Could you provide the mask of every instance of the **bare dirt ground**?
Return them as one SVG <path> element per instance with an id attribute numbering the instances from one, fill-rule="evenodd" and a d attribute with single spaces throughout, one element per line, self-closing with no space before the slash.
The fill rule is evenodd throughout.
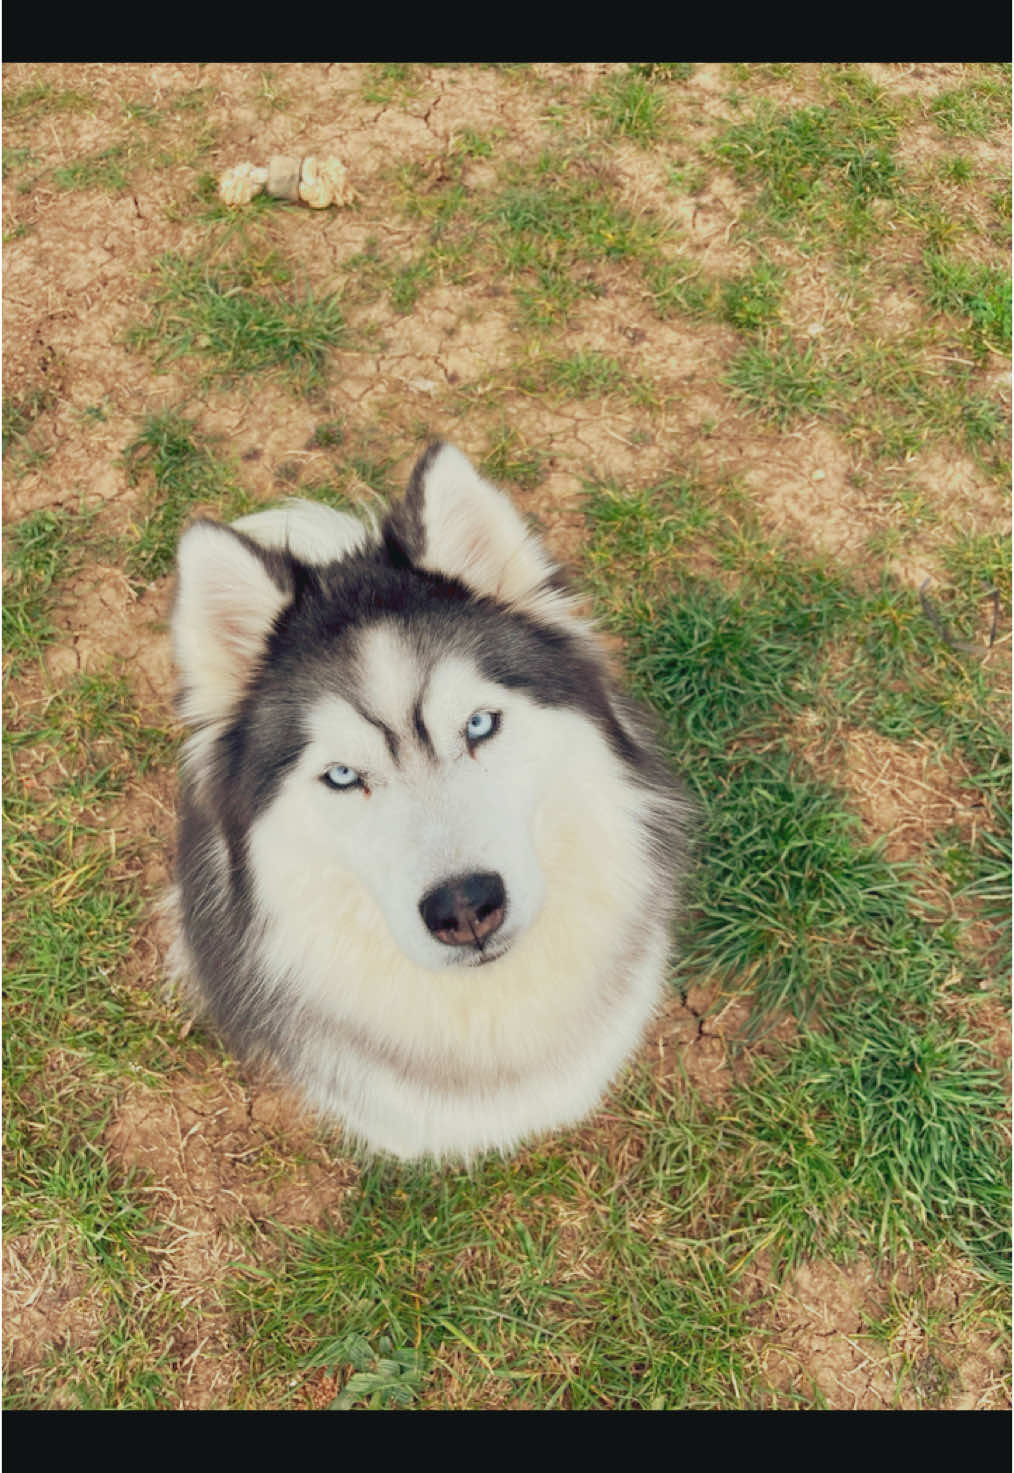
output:
<path id="1" fill-rule="evenodd" d="M 142 518 L 142 491 L 130 484 L 122 455 L 147 413 L 183 402 L 207 433 L 222 436 L 252 498 L 266 499 L 327 478 L 343 452 L 313 444 L 315 427 L 336 418 L 391 460 L 390 480 L 404 483 L 424 425 L 447 433 L 479 459 L 498 420 L 547 457 L 547 476 L 519 500 L 543 525 L 556 556 L 572 561 L 582 529 L 578 498 L 587 473 L 641 481 L 671 465 L 674 445 L 705 474 L 736 479 L 754 501 L 766 531 L 792 537 L 803 548 L 861 561 L 867 537 L 891 520 L 889 489 L 857 479 L 852 449 L 823 427 L 791 438 L 736 410 L 718 385 L 732 330 L 716 322 L 660 321 L 648 302 L 603 269 L 602 290 L 558 337 L 558 352 L 593 349 L 634 361 L 666 403 L 650 417 L 627 400 L 556 401 L 497 389 L 515 359 L 517 336 L 510 298 L 483 274 L 461 287 L 434 287 L 403 317 L 376 302 L 359 310 L 355 325 L 378 324 L 372 348 L 333 352 L 327 389 L 311 403 L 266 380 L 205 389 L 179 368 L 162 372 L 125 341 L 128 327 L 146 319 L 145 281 L 157 256 L 194 245 L 194 174 L 280 153 L 340 152 L 361 199 L 357 209 L 294 214 L 287 233 L 311 287 L 334 290 L 344 262 L 379 234 L 390 257 L 411 256 L 415 228 L 389 207 L 391 160 L 439 173 L 462 129 L 497 137 L 497 162 L 530 160 L 546 142 L 553 107 L 570 107 L 611 69 L 538 65 L 536 87 L 472 67 L 426 71 L 414 93 L 390 103 L 364 98 L 364 68 L 343 64 L 264 68 L 215 65 L 14 65 L 4 71 L 8 95 L 37 83 L 90 99 L 88 107 L 52 112 L 29 131 L 38 185 L 29 195 L 5 189 L 4 393 L 45 389 L 49 406 L 34 432 L 42 463 L 5 483 L 8 523 L 42 507 L 95 510 L 95 536 L 128 537 Z M 103 1142 L 115 1163 L 144 1172 L 162 1223 L 159 1287 L 205 1307 L 199 1336 L 176 1344 L 180 1408 L 221 1406 L 237 1376 L 241 1352 L 230 1338 L 219 1286 L 233 1263 L 251 1258 L 250 1239 L 235 1237 L 236 1219 L 314 1225 L 337 1213 L 359 1170 L 273 1084 L 251 1082 L 210 1056 L 175 1075 L 167 1092 L 140 1083 L 122 1095 Z M 773 1384 L 816 1387 L 829 1406 L 868 1408 L 907 1404 L 898 1352 L 862 1337 L 889 1301 L 886 1276 L 864 1261 L 850 1270 L 818 1263 L 798 1271 L 771 1309 L 780 1350 L 768 1369 Z M 74 578 L 56 616 L 62 634 L 45 656 L 48 680 L 122 666 L 145 724 L 166 726 L 173 688 L 165 631 L 171 585 L 166 577 L 139 593 L 114 560 L 89 562 Z M 887 837 L 889 857 L 904 857 L 932 825 L 974 822 L 959 776 L 920 752 L 844 731 L 847 773 L 867 833 Z M 39 1366 L 51 1346 L 88 1350 L 104 1312 L 100 1296 L 77 1275 L 39 1257 L 28 1234 L 5 1243 L 7 1365 L 17 1371 Z M 612 159 L 629 209 L 655 211 L 685 234 L 696 259 L 711 271 L 741 270 L 747 259 L 729 230 L 743 206 L 738 188 L 723 175 L 690 199 L 667 191 L 658 160 L 622 143 Z M 646 1048 L 665 1078 L 686 1078 L 708 1098 L 721 1098 L 735 1067 L 724 1036 L 743 1020 L 693 997 L 672 1007 Z M 163 117 L 125 191 L 55 188 L 45 172 L 107 148 L 131 107 L 154 109 Z M 173 783 L 165 773 L 139 781 L 118 817 L 120 845 L 148 841 L 143 882 L 154 900 L 170 877 Z M 1001 498 L 971 460 L 927 456 L 925 467 L 969 529 L 994 527 Z M 994 1405 L 995 1359 L 987 1346 L 970 1348 L 949 1406 Z M 702 125 L 729 110 L 719 68 L 700 66 L 687 89 Z M 156 988 L 165 932 L 151 920 L 129 965 L 140 986 Z M 947 68 L 927 68 L 914 82 L 902 68 L 876 66 L 871 74 L 902 91 L 948 84 Z M 836 309 L 818 279 L 797 282 L 798 313 L 811 322 Z M 465 384 L 480 407 L 486 389 L 495 408 L 447 423 L 453 391 Z M 916 584 L 935 566 L 931 538 L 897 569 Z M 489 159 L 467 158 L 462 179 L 478 189 L 492 174 Z M 901 1358 L 925 1384 L 934 1375 L 913 1342 Z M 317 1405 L 332 1392 L 322 1374 L 307 1379 L 305 1405 Z M 801 750 L 822 750 L 830 735 L 806 729 L 793 736 Z M 299 1167 L 280 1178 L 278 1148 Z M 199 112 L 179 104 L 200 91 Z M 904 288 L 892 310 L 905 318 Z"/>

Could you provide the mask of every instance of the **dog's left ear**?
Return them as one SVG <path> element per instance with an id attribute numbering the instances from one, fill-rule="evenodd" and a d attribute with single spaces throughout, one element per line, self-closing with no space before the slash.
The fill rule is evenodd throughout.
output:
<path id="1" fill-rule="evenodd" d="M 401 547 L 414 565 L 458 580 L 478 594 L 488 596 L 513 608 L 551 618 L 563 615 L 571 602 L 554 582 L 559 572 L 534 533 L 530 531 L 506 495 L 482 478 L 466 457 L 453 446 L 439 442 L 430 446 L 415 466 L 404 501 L 394 510 L 384 530 L 388 543 Z"/>
<path id="2" fill-rule="evenodd" d="M 250 677 L 263 655 L 274 622 L 293 597 L 293 560 L 279 551 L 264 548 L 250 538 L 209 520 L 192 523 L 180 540 L 177 559 L 177 586 L 171 621 L 174 657 L 182 681 L 178 704 L 181 716 L 189 724 L 199 727 L 227 717 L 241 700 Z"/>

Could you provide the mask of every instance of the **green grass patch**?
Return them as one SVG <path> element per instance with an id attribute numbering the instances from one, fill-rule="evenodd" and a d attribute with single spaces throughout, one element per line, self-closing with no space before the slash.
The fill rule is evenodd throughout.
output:
<path id="1" fill-rule="evenodd" d="M 653 83 L 653 79 L 631 68 L 627 73 L 611 77 L 589 97 L 588 106 L 593 115 L 602 120 L 607 135 L 628 137 L 643 145 L 657 141 L 664 131 L 665 95 Z"/>
<path id="2" fill-rule="evenodd" d="M 9 1177 L 4 1228 L 12 1234 L 36 1230 L 40 1248 L 73 1253 L 104 1280 L 122 1280 L 143 1265 L 146 1255 L 138 1237 L 152 1226 L 137 1196 L 118 1178 L 98 1138 L 107 1118 L 103 1112 L 96 1112 L 85 1133 L 74 1136 L 48 1120 L 49 1129 L 33 1129 L 30 1140 L 14 1142 L 10 1160 L 15 1174 Z M 28 1151 L 39 1151 L 34 1161 Z M 49 1116 L 44 1107 L 38 1113 Z"/>
<path id="3" fill-rule="evenodd" d="M 502 420 L 490 438 L 489 446 L 481 463 L 482 472 L 497 484 L 527 490 L 533 489 L 544 480 L 547 468 L 547 456 L 540 449 L 528 445 L 517 430 Z"/>
<path id="4" fill-rule="evenodd" d="M 999 268 L 962 261 L 941 252 L 929 252 L 924 259 L 928 301 L 932 310 L 966 317 L 971 325 L 973 343 L 980 352 L 988 349 L 1010 353 L 1012 337 L 1011 276 Z"/>
<path id="5" fill-rule="evenodd" d="M 1002 467 L 997 459 L 1009 440 L 1009 424 L 1003 402 L 970 389 L 971 366 L 955 349 L 941 354 L 924 335 L 893 341 L 886 338 L 822 334 L 801 341 L 776 323 L 755 333 L 754 340 L 729 362 L 723 380 L 737 402 L 782 429 L 808 418 L 820 418 L 836 423 L 845 440 L 862 447 L 871 458 L 903 461 L 935 440 L 946 439 L 966 447 L 984 461 L 997 460 L 995 473 L 1002 479 Z M 769 306 L 762 300 L 734 298 L 734 310 L 763 314 Z"/>
<path id="6" fill-rule="evenodd" d="M 91 677 L 85 693 L 68 687 L 65 701 L 75 703 L 75 721 L 68 723 L 66 703 L 58 715 L 49 710 L 43 728 L 20 730 L 9 770 L 5 822 L 19 826 L 5 846 L 5 871 L 16 896 L 8 909 L 9 937 L 5 992 L 7 1022 L 5 1074 L 9 1105 L 17 1097 L 18 1106 L 9 1117 L 13 1134 L 26 1130 L 19 1168 L 42 1189 L 46 1179 L 45 1156 L 78 1151 L 75 1135 L 79 1122 L 105 1110 L 119 1080 L 160 1077 L 171 1064 L 165 1045 L 156 1035 L 164 1017 L 164 1003 L 116 981 L 135 944 L 137 929 L 152 903 L 133 879 L 131 857 L 118 854 L 105 805 L 132 788 L 131 754 L 145 748 L 144 767 L 167 762 L 175 750 L 166 732 L 144 728 L 120 678 Z M 107 724 L 106 732 L 79 731 L 98 698 Z M 13 1179 L 8 1175 L 7 1207 L 14 1209 Z M 126 737 L 113 736 L 114 724 Z"/>
<path id="7" fill-rule="evenodd" d="M 930 440 L 951 431 L 961 437 L 965 427 L 956 420 L 962 409 L 961 382 L 964 369 L 959 365 L 953 382 L 926 350 L 900 343 L 860 339 L 852 352 L 839 358 L 836 396 L 828 405 L 829 411 L 838 410 L 851 441 L 864 445 L 873 457 L 902 460 L 920 450 Z"/>
<path id="8" fill-rule="evenodd" d="M 866 445 L 874 457 L 903 460 L 936 439 L 946 438 L 982 456 L 998 454 L 1009 440 L 1009 426 L 1001 403 L 971 389 L 971 369 L 959 351 L 934 352 L 928 342 L 917 339 L 892 343 L 875 339 L 860 339 L 853 350 L 839 357 L 838 397 L 835 406 L 848 439 Z"/>
<path id="9" fill-rule="evenodd" d="M 469 192 L 461 182 L 463 170 L 461 149 L 452 148 L 449 154 L 439 154 L 427 164 L 417 162 L 400 165 L 390 175 L 399 207 L 408 219 L 425 222 L 429 227 L 429 238 L 431 243 L 446 233 L 459 215 L 472 216 Z"/>
<path id="10" fill-rule="evenodd" d="M 6 457 L 9 447 L 24 441 L 35 423 L 55 403 L 55 394 L 44 384 L 19 395 L 3 396 L 2 437 L 3 453 Z"/>
<path id="11" fill-rule="evenodd" d="M 1012 546 L 1010 533 L 993 532 L 978 534 L 969 534 L 958 538 L 942 551 L 942 560 L 949 575 L 960 593 L 970 602 L 980 598 L 995 589 L 1002 600 L 1009 606 L 1012 595 Z"/>
<path id="12" fill-rule="evenodd" d="M 689 81 L 696 69 L 695 64 L 687 62 L 673 63 L 646 62 L 630 64 L 630 72 L 653 81 L 664 82 L 674 81 L 681 82 Z"/>
<path id="13" fill-rule="evenodd" d="M 340 446 L 345 440 L 345 429 L 342 420 L 325 421 L 315 428 L 312 438 L 313 447 L 325 449 L 334 449 Z"/>
<path id="14" fill-rule="evenodd" d="M 945 747 L 964 746 L 974 771 L 986 773 L 995 764 L 997 754 L 1009 753 L 1009 739 L 997 725 L 989 672 L 981 664 L 984 640 L 979 655 L 956 647 L 955 638 L 972 631 L 974 621 L 981 622 L 981 601 L 972 598 L 956 604 L 941 597 L 937 619 L 931 617 L 918 594 L 884 578 L 879 586 L 855 599 L 853 640 L 848 661 L 840 661 L 834 688 L 836 701 L 852 712 L 853 718 L 897 742 L 915 740 L 929 732 L 938 735 Z"/>
<path id="15" fill-rule="evenodd" d="M 157 1032 L 165 1006 L 117 978 L 136 945 L 137 929 L 150 904 L 136 879 L 136 856 L 144 841 L 123 845 L 122 825 L 109 821 L 110 803 L 128 798 L 139 776 L 166 765 L 175 757 L 175 743 L 165 729 L 148 726 L 138 715 L 136 700 L 122 672 L 88 673 L 26 702 L 17 688 L 8 696 L 4 784 L 4 869 L 7 899 L 4 1064 L 7 1165 L 5 1203 L 8 1232 L 33 1231 L 42 1250 L 71 1251 L 105 1279 L 129 1276 L 145 1253 L 136 1236 L 146 1216 L 127 1184 L 117 1178 L 99 1141 L 118 1084 L 127 1079 L 159 1077 L 168 1066 L 167 1051 Z"/>
<path id="16" fill-rule="evenodd" d="M 123 145 L 115 145 L 74 160 L 67 164 L 59 166 L 52 171 L 52 180 L 55 187 L 62 190 L 77 190 L 96 189 L 116 193 L 126 190 L 129 186 L 129 179 L 124 167 L 128 159 L 128 149 Z"/>
<path id="17" fill-rule="evenodd" d="M 194 422 L 174 410 L 147 417 L 138 435 L 124 451 L 124 460 L 131 485 L 148 484 L 148 511 L 136 536 L 132 536 L 125 560 L 128 574 L 144 583 L 166 574 L 172 566 L 178 539 L 185 523 L 197 507 L 206 504 L 225 519 L 241 515 L 247 504 L 237 485 L 232 465 L 215 454 L 210 445 L 201 437 Z"/>
<path id="18" fill-rule="evenodd" d="M 392 476 L 394 462 L 391 458 L 378 454 L 368 441 L 354 453 L 349 456 L 347 463 L 349 473 L 383 498 L 392 499 L 401 488 L 395 485 Z"/>
<path id="19" fill-rule="evenodd" d="M 1012 861 L 1012 839 L 1009 809 L 998 813 L 996 821 L 1001 831 L 985 831 L 979 838 L 972 852 L 972 872 L 969 881 L 955 891 L 957 900 L 973 903 L 976 918 L 989 928 L 991 943 L 982 968 L 982 983 L 988 985 L 998 982 L 1006 998 L 1006 981 L 1011 971 L 1012 932 L 1011 893 Z M 1009 784 L 1010 774 L 1008 769 L 1005 781 Z"/>
<path id="20" fill-rule="evenodd" d="M 723 318 L 732 326 L 741 331 L 752 334 L 770 329 L 777 322 L 785 275 L 784 271 L 766 262 L 760 262 L 753 270 L 738 277 L 726 280 L 722 285 L 721 297 Z"/>
<path id="21" fill-rule="evenodd" d="M 416 68 L 411 63 L 385 63 L 370 65 L 368 78 L 362 88 L 363 101 L 374 105 L 387 106 L 416 92 L 419 86 Z"/>
<path id="22" fill-rule="evenodd" d="M 862 843 L 858 822 L 825 782 L 815 782 L 800 763 L 782 755 L 762 758 L 744 754 L 729 760 L 720 791 L 708 793 L 711 817 L 704 866 L 692 895 L 696 929 L 683 958 L 686 976 L 711 967 L 731 985 L 747 987 L 754 1007 L 753 1030 L 760 1027 L 785 1010 L 804 1020 L 830 1001 L 856 964 L 854 953 L 871 934 L 884 946 L 891 921 L 905 912 L 906 888 L 875 853 Z M 774 727 L 756 738 L 774 737 Z"/>
<path id="23" fill-rule="evenodd" d="M 4 180 L 17 170 L 22 169 L 37 161 L 36 155 L 29 148 L 23 147 L 4 147 L 2 151 L 2 176 Z"/>
<path id="24" fill-rule="evenodd" d="M 638 254 L 653 239 L 654 231 L 612 202 L 609 189 L 597 172 L 544 155 L 534 171 L 526 172 L 525 180 L 510 183 L 493 202 L 490 211 L 492 220 L 504 228 L 513 244 L 519 265 L 540 244 L 582 260 L 615 259 Z"/>
<path id="25" fill-rule="evenodd" d="M 494 139 L 469 128 L 457 130 L 452 141 L 452 147 L 454 152 L 468 158 L 488 158 L 492 156 L 494 149 Z"/>
<path id="26" fill-rule="evenodd" d="M 1002 1275 L 1006 1248 L 1006 1153 L 998 1132 L 1004 1095 L 999 1073 L 940 1003 L 958 973 L 973 996 L 984 974 L 960 951 L 961 931 L 916 901 L 908 871 L 865 840 L 843 792 L 796 754 L 783 735 L 808 711 L 818 710 L 826 727 L 867 727 L 899 741 L 917 739 L 962 752 L 974 788 L 989 795 L 982 822 L 989 837 L 951 884 L 952 893 L 982 899 L 981 919 L 1002 939 L 997 903 L 1008 873 L 1009 747 L 989 679 L 978 660 L 959 653 L 913 592 L 888 581 L 864 591 L 839 572 L 804 564 L 760 543 L 740 504 L 706 497 L 693 483 L 675 481 L 624 496 L 613 486 L 596 487 L 588 499 L 593 576 L 608 626 L 625 638 L 635 685 L 661 712 L 674 756 L 707 811 L 676 981 L 710 973 L 753 1002 L 747 1037 L 788 1011 L 801 1022 L 796 1041 L 751 1077 L 733 1112 L 752 1166 L 731 1215 L 791 1262 L 805 1254 L 909 1250 L 917 1243 L 953 1245 L 991 1276 Z M 954 548 L 957 598 L 987 573 L 1003 576 L 1003 550 L 991 542 Z M 738 580 L 692 573 L 700 549 Z"/>
<path id="27" fill-rule="evenodd" d="M 732 525 L 717 496 L 707 496 L 693 476 L 670 476 L 649 487 L 621 487 L 614 481 L 600 483 L 589 493 L 588 514 L 597 530 L 586 555 L 601 601 L 619 618 L 630 590 L 626 581 L 637 569 L 644 602 L 639 605 L 646 618 L 658 580 L 668 581 L 673 558 L 682 552 L 696 551 L 699 541 L 719 542 L 716 532 L 730 532 Z"/>
<path id="28" fill-rule="evenodd" d="M 164 730 L 145 725 L 138 714 L 136 702 L 122 673 L 81 674 L 48 695 L 37 718 L 8 737 L 14 751 L 43 742 L 60 748 L 62 759 L 61 774 L 51 791 L 83 805 L 123 792 L 133 778 L 171 761 L 175 748 Z"/>
<path id="29" fill-rule="evenodd" d="M 392 305 L 396 311 L 403 315 L 412 312 L 420 294 L 433 277 L 433 266 L 424 258 L 405 266 L 396 271 L 392 280 L 390 292 Z"/>
<path id="30" fill-rule="evenodd" d="M 953 155 L 938 161 L 937 170 L 940 177 L 946 181 L 956 184 L 965 184 L 975 176 L 975 165 L 965 155 Z"/>
<path id="31" fill-rule="evenodd" d="M 110 819 L 110 804 L 127 801 L 138 778 L 172 761 L 176 746 L 166 730 L 145 724 L 123 672 L 87 673 L 54 688 L 35 674 L 27 690 L 17 679 L 57 635 L 51 611 L 63 584 L 95 546 L 88 538 L 93 514 L 40 509 L 9 530 L 3 634 L 12 678 L 7 691 L 3 815 L 6 942 L 4 995 L 5 1211 L 8 1234 L 31 1233 L 34 1251 L 47 1255 L 108 1296 L 117 1284 L 125 1292 L 148 1267 L 144 1236 L 151 1228 L 145 1202 L 113 1167 L 101 1139 L 118 1088 L 126 1079 L 159 1077 L 168 1066 L 167 1049 L 158 1034 L 165 1005 L 119 980 L 150 902 L 137 880 L 137 855 L 150 841 L 124 841 L 123 824 Z M 12 1377 L 9 1405 L 43 1405 L 36 1388 Z M 138 1377 L 149 1374 L 137 1366 L 137 1339 L 130 1354 Z"/>
<path id="32" fill-rule="evenodd" d="M 830 410 L 836 390 L 836 378 L 823 359 L 820 351 L 813 341 L 801 347 L 790 335 L 784 334 L 780 341 L 758 343 L 742 350 L 728 367 L 725 380 L 735 397 L 767 419 L 782 427 L 799 418 L 825 414 Z"/>
<path id="33" fill-rule="evenodd" d="M 736 1095 L 737 1133 L 750 1160 L 752 1183 L 745 1182 L 741 1210 L 747 1221 L 764 1221 L 790 1262 L 817 1253 L 840 1257 L 859 1241 L 869 1250 L 893 1257 L 924 1242 L 955 1246 L 984 1277 L 1003 1280 L 1009 1268 L 1009 1192 L 1007 1155 L 999 1140 L 999 1121 L 1006 1112 L 1002 1076 L 978 1047 L 900 1001 L 886 965 L 881 964 L 879 979 L 888 984 L 879 994 L 870 984 L 848 1007 L 827 1012 L 819 1030 L 807 1031 L 772 1066 L 758 1059 L 751 1083 Z"/>
<path id="34" fill-rule="evenodd" d="M 3 115 L 7 122 L 18 121 L 24 118 L 34 119 L 55 112 L 90 112 L 96 109 L 95 100 L 87 95 L 72 89 L 61 89 L 47 82 L 35 81 L 13 91 L 5 90 L 2 99 Z"/>
<path id="35" fill-rule="evenodd" d="M 992 214 L 989 230 L 990 238 L 996 243 L 1006 248 L 1009 252 L 1011 240 L 1012 204 L 1012 190 L 1009 175 L 1006 184 L 989 195 L 988 201 Z"/>
<path id="36" fill-rule="evenodd" d="M 205 376 L 231 382 L 253 373 L 279 371 L 297 390 L 306 391 L 324 381 L 328 351 L 346 341 L 345 322 L 336 296 L 293 287 L 291 269 L 271 251 L 257 260 L 246 254 L 224 261 L 206 253 L 187 259 L 172 252 L 159 258 L 155 266 L 149 321 L 132 329 L 130 344 L 151 350 L 159 366 L 191 357 L 206 365 Z"/>
<path id="37" fill-rule="evenodd" d="M 443 222 L 432 222 L 428 242 L 420 253 L 412 258 L 395 261 L 383 257 L 374 239 L 369 240 L 364 250 L 346 259 L 342 264 L 348 285 L 344 300 L 357 305 L 375 302 L 385 295 L 392 309 L 400 315 L 407 315 L 413 311 L 423 293 L 439 281 L 460 279 L 464 266 L 464 239 L 445 230 Z M 421 211 L 406 202 L 406 212 L 420 218 Z"/>
<path id="38" fill-rule="evenodd" d="M 89 1344 L 85 1355 L 79 1347 L 49 1352 L 41 1371 L 31 1375 L 13 1372 L 7 1381 L 5 1405 L 11 1409 L 51 1411 L 55 1409 L 107 1411 L 113 1408 L 126 1411 L 168 1410 L 175 1402 L 173 1391 L 178 1374 L 179 1353 L 176 1347 L 174 1316 L 166 1313 L 173 1303 L 164 1295 L 153 1305 L 138 1306 L 123 1295 L 114 1298 L 112 1313 L 108 1312 L 94 1342 Z"/>
<path id="39" fill-rule="evenodd" d="M 548 1147 L 512 1164 L 488 1163 L 470 1173 L 431 1174 L 379 1165 L 367 1169 L 340 1228 L 287 1235 L 283 1272 L 264 1279 L 240 1273 L 232 1284 L 233 1309 L 253 1351 L 252 1374 L 260 1396 L 291 1383 L 293 1366 L 338 1365 L 351 1347 L 365 1371 L 380 1366 L 379 1384 L 347 1379 L 342 1404 L 397 1388 L 424 1408 L 446 1407 L 451 1376 L 455 1408 L 490 1406 L 634 1410 L 729 1404 L 752 1356 L 744 1343 L 749 1316 L 720 1257 L 707 1252 L 684 1254 L 680 1210 L 652 1173 L 665 1165 L 650 1153 L 637 1186 L 659 1215 L 631 1230 L 631 1185 L 602 1158 L 597 1161 L 604 1210 L 591 1224 L 586 1247 L 594 1254 L 594 1274 L 569 1261 L 562 1223 L 582 1198 L 581 1178 L 565 1155 Z"/>
<path id="40" fill-rule="evenodd" d="M 897 134 L 897 118 L 878 93 L 867 97 L 840 93 L 829 105 L 780 110 L 762 101 L 750 119 L 726 127 L 711 144 L 714 157 L 731 166 L 738 180 L 759 186 L 758 220 L 781 232 L 842 232 L 850 238 L 872 229 L 869 206 L 874 199 L 893 197 L 900 184 L 894 150 Z"/>
<path id="41" fill-rule="evenodd" d="M 519 381 L 523 391 L 534 394 L 544 392 L 570 398 L 586 398 L 620 394 L 641 405 L 655 404 L 657 397 L 650 381 L 624 367 L 617 359 L 597 351 L 580 350 L 567 357 L 546 357 L 536 360 L 521 373 Z"/>
<path id="42" fill-rule="evenodd" d="M 3 640 L 6 666 L 11 676 L 19 673 L 28 661 L 35 659 L 57 635 L 50 615 L 54 593 L 60 583 L 77 565 L 81 556 L 81 541 L 92 519 L 92 514 L 55 509 L 41 509 L 8 528 L 4 563 L 8 574 L 3 600 Z"/>
<path id="43" fill-rule="evenodd" d="M 543 330 L 563 323 L 582 297 L 599 295 L 602 289 L 590 269 L 596 262 L 653 259 L 659 229 L 651 220 L 637 219 L 616 203 L 604 175 L 579 158 L 543 154 L 534 169 L 520 170 L 513 166 L 507 172 L 505 185 L 483 213 L 484 223 L 494 227 L 493 245 L 504 267 L 516 281 L 516 292 L 525 322 Z"/>
<path id="44" fill-rule="evenodd" d="M 1009 122 L 1011 103 L 1010 65 L 1003 67 L 997 66 L 990 69 L 994 74 L 979 76 L 963 87 L 945 90 L 934 97 L 929 106 L 930 114 L 940 131 L 951 136 L 987 137 L 994 129 Z"/>
<path id="45" fill-rule="evenodd" d="M 960 425 L 965 443 L 972 452 L 987 452 L 1009 441 L 1010 435 L 1005 406 L 1002 400 L 979 394 L 970 394 L 959 407 Z M 998 466 L 999 479 L 1003 480 L 1004 466 Z"/>
<path id="46" fill-rule="evenodd" d="M 57 392 L 43 379 L 23 391 L 3 397 L 3 457 L 7 471 L 19 478 L 40 469 L 53 454 L 51 445 L 40 445 L 34 433 L 37 425 L 57 403 Z"/>
<path id="47" fill-rule="evenodd" d="M 678 256 L 674 259 L 657 260 L 646 266 L 645 281 L 654 300 L 655 311 L 660 318 L 665 319 L 676 313 L 693 317 L 706 315 L 714 312 L 718 289 L 715 282 L 705 274 L 701 267 L 687 258 Z"/>

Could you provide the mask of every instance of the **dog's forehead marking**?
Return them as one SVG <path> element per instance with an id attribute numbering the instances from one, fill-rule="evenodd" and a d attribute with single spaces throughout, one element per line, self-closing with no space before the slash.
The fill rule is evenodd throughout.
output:
<path id="1" fill-rule="evenodd" d="M 420 732 L 420 723 L 440 731 L 450 721 L 465 720 L 471 713 L 470 702 L 483 696 L 491 684 L 484 679 L 474 661 L 459 653 L 422 657 L 403 631 L 392 623 L 380 623 L 363 632 L 358 649 L 356 707 L 363 716 L 402 738 L 416 738 L 425 746 L 430 733 Z"/>
<path id="2" fill-rule="evenodd" d="M 352 767 L 361 763 L 370 764 L 382 759 L 390 748 L 379 725 L 369 720 L 352 702 L 335 693 L 323 694 L 309 709 L 305 721 L 308 749 L 315 761 L 343 762 Z"/>
<path id="3" fill-rule="evenodd" d="M 401 765 L 407 749 L 414 747 L 430 759 L 445 753 L 449 743 L 455 744 L 471 712 L 486 704 L 499 705 L 503 692 L 483 676 L 473 660 L 458 653 L 426 658 L 392 621 L 371 626 L 360 635 L 355 662 L 355 687 L 345 695 L 330 694 L 315 705 L 309 727 L 313 739 L 331 747 L 346 741 L 350 754 L 381 752 L 381 743 L 396 765 Z"/>
<path id="4" fill-rule="evenodd" d="M 431 671 L 422 700 L 422 713 L 424 720 L 440 728 L 452 719 L 466 720 L 474 708 L 473 703 L 489 699 L 495 687 L 484 678 L 474 663 L 466 657 L 456 654 L 440 659 Z"/>
<path id="5" fill-rule="evenodd" d="M 417 708 L 426 680 L 426 670 L 402 633 L 391 622 L 383 622 L 364 630 L 359 642 L 357 669 L 361 709 L 372 721 L 380 723 L 394 733 L 407 734 L 413 730 L 412 712 Z"/>

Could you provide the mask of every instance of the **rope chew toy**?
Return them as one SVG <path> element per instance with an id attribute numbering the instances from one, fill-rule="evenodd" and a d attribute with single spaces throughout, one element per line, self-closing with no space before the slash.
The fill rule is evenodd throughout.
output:
<path id="1" fill-rule="evenodd" d="M 247 162 L 238 164 L 221 176 L 218 195 L 227 206 L 246 205 L 257 194 L 264 190 L 272 197 L 292 202 L 303 202 L 313 209 L 350 205 L 358 196 L 348 181 L 346 168 L 336 156 L 318 158 L 311 155 L 301 159 L 291 156 L 277 155 L 271 157 L 267 167 L 259 167 Z"/>

